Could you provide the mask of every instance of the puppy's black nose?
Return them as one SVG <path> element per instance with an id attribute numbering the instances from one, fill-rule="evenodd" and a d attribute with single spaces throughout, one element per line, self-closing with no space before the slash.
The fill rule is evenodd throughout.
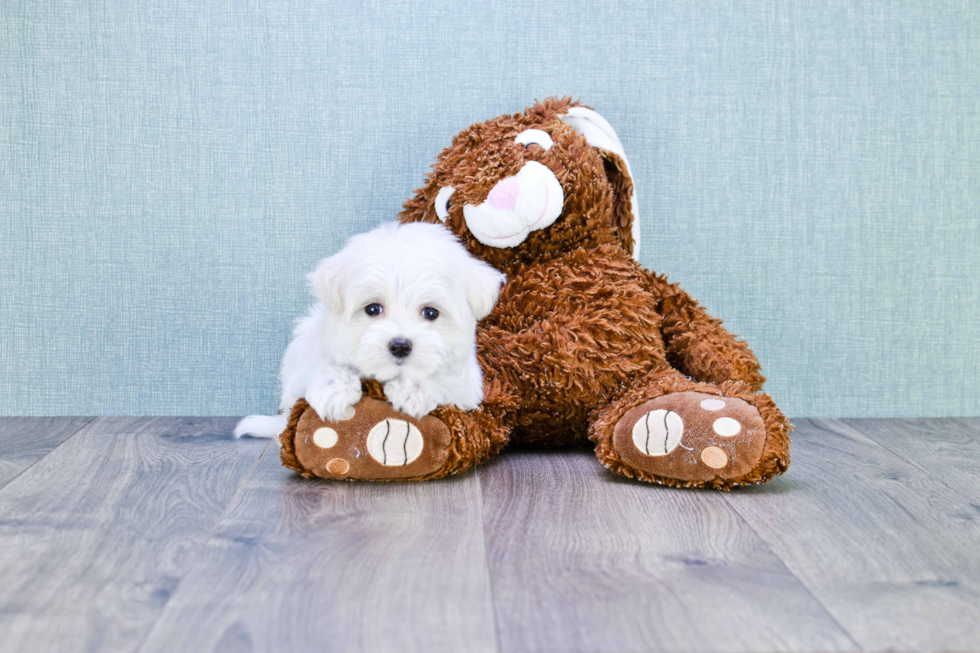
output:
<path id="1" fill-rule="evenodd" d="M 410 340 L 403 338 L 394 338 L 389 343 L 388 348 L 392 355 L 398 358 L 403 358 L 409 355 L 412 349 L 412 344 Z"/>

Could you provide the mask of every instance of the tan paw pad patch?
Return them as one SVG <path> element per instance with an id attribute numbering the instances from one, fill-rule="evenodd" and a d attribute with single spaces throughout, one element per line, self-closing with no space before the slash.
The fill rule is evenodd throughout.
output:
<path id="1" fill-rule="evenodd" d="M 417 419 L 394 410 L 389 403 L 364 396 L 340 421 L 323 422 L 310 407 L 305 410 L 296 425 L 292 442 L 297 463 L 314 475 L 326 478 L 342 480 L 387 480 L 417 478 L 433 473 L 443 466 L 448 458 L 451 436 L 448 425 L 432 415 Z"/>
<path id="2" fill-rule="evenodd" d="M 339 475 L 346 474 L 350 467 L 348 462 L 340 458 L 331 459 L 326 465 L 326 470 L 332 474 Z"/>
<path id="3" fill-rule="evenodd" d="M 721 448 L 712 446 L 704 449 L 701 453 L 701 459 L 704 464 L 713 469 L 720 469 L 726 466 L 728 462 L 728 456 Z"/>
<path id="4" fill-rule="evenodd" d="M 686 481 L 710 481 L 717 478 L 733 479 L 750 472 L 761 456 L 766 440 L 765 425 L 757 409 L 742 399 L 687 391 L 661 396 L 643 403 L 627 411 L 613 428 L 613 447 L 623 463 L 637 470 L 663 477 Z"/>

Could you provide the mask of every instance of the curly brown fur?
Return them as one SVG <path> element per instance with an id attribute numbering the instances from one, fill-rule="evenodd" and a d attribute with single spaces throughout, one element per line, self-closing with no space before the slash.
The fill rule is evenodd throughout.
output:
<path id="1" fill-rule="evenodd" d="M 295 435 L 297 426 L 304 412 L 309 409 L 309 405 L 305 399 L 299 399 L 293 407 L 285 430 L 280 436 L 280 457 L 282 465 L 295 471 L 307 478 L 314 478 L 312 472 L 302 465 L 296 456 L 295 447 Z"/>
<path id="2" fill-rule="evenodd" d="M 681 289 L 632 261 L 632 183 L 623 160 L 614 154 L 592 147 L 583 135 L 560 120 L 576 104 L 569 98 L 551 98 L 521 112 L 473 125 L 459 133 L 437 159 L 423 187 L 404 204 L 401 220 L 438 222 L 434 204 L 441 187 L 453 186 L 446 224 L 473 254 L 508 274 L 508 282 L 493 313 L 478 328 L 479 356 L 489 391 L 481 413 L 441 412 L 453 429 L 455 448 L 447 465 L 458 471 L 486 459 L 510 440 L 543 446 L 562 446 L 586 442 L 591 430 L 601 461 L 618 473 L 661 484 L 698 485 L 644 474 L 623 466 L 606 441 L 611 420 L 624 409 L 681 387 L 743 399 L 757 408 L 767 428 L 763 459 L 749 474 L 732 481 L 699 484 L 725 488 L 768 480 L 788 466 L 788 423 L 766 394 L 756 394 L 765 380 L 751 351 Z M 550 227 L 533 232 L 516 247 L 496 248 L 481 244 L 467 228 L 462 206 L 482 204 L 499 180 L 514 175 L 530 160 L 546 166 L 560 182 L 564 196 L 563 212 Z M 515 144 L 516 134 L 531 128 L 547 131 L 554 143 L 550 149 Z"/>
<path id="3" fill-rule="evenodd" d="M 660 332 L 661 318 L 645 287 L 643 272 L 621 247 L 607 244 L 590 250 L 578 249 L 558 257 L 516 266 L 495 310 L 478 328 L 479 356 L 487 377 L 496 380 L 520 399 L 517 410 L 507 415 L 514 428 L 511 438 L 518 443 L 553 447 L 586 443 L 589 413 L 615 395 L 624 382 L 666 365 L 664 347 Z"/>
<path id="4" fill-rule="evenodd" d="M 686 375 L 699 380 L 715 383 L 722 383 L 726 381 L 743 381 L 754 391 L 759 391 L 765 382 L 758 361 L 745 342 L 738 339 L 724 329 L 721 321 L 708 315 L 700 305 L 676 284 L 670 284 L 664 277 L 645 270 L 648 288 L 658 300 L 658 310 L 663 316 L 662 330 L 667 353 L 667 359 L 671 365 Z"/>
<path id="5" fill-rule="evenodd" d="M 634 250 L 632 230 L 633 214 L 631 208 L 633 189 L 633 183 L 626 169 L 625 163 L 617 156 L 611 153 L 605 152 L 603 156 L 604 171 L 613 191 L 614 199 L 614 209 L 611 217 L 611 221 L 617 236 L 626 252 L 632 255 Z"/>
<path id="6" fill-rule="evenodd" d="M 522 113 L 505 116 L 487 122 L 474 124 L 453 138 L 452 145 L 440 154 L 423 188 L 405 204 L 400 216 L 403 222 L 417 221 L 440 222 L 433 207 L 436 196 L 443 186 L 451 185 L 456 189 L 450 201 L 449 217 L 446 223 L 474 255 L 506 273 L 521 263 L 532 264 L 548 256 L 560 255 L 578 248 L 613 242 L 621 247 L 614 208 L 615 193 L 606 176 L 602 155 L 575 130 L 561 121 L 559 117 L 577 104 L 566 98 L 546 100 Z M 478 204 L 484 201 L 492 187 L 502 178 L 515 175 L 527 161 L 536 161 L 548 167 L 555 174 L 565 193 L 563 217 L 546 230 L 534 232 L 517 248 L 501 249 L 482 244 L 467 230 L 462 208 L 464 203 Z M 544 128 L 554 141 L 554 146 L 546 152 L 537 147 L 526 148 L 512 143 L 516 135 L 528 128 Z"/>

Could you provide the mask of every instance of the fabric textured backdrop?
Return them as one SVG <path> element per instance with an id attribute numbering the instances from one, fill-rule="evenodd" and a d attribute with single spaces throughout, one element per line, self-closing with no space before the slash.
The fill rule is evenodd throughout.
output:
<path id="1" fill-rule="evenodd" d="M 964 415 L 980 413 L 980 280 L 980 5 L 974 2 L 607 2 L 387 2 L 62 0 L 0 4 L 0 414 L 238 414 L 275 410 L 277 365 L 294 320 L 309 301 L 304 274 L 351 235 L 393 217 L 454 133 L 470 123 L 521 109 L 538 97 L 569 94 L 596 107 L 618 130 L 635 172 L 644 233 L 643 262 L 683 285 L 754 347 L 769 377 L 768 390 L 792 416 Z"/>

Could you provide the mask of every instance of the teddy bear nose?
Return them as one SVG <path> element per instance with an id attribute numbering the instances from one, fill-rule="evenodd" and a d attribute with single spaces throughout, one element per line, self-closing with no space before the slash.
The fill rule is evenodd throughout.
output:
<path id="1" fill-rule="evenodd" d="M 397 358 L 403 358 L 409 355 L 412 349 L 412 345 L 411 341 L 405 338 L 394 338 L 389 342 L 388 347 L 391 354 Z"/>
<path id="2" fill-rule="evenodd" d="M 494 209 L 501 210 L 512 211 L 515 209 L 520 189 L 518 181 L 516 177 L 509 177 L 497 183 L 491 190 L 486 200 Z"/>

